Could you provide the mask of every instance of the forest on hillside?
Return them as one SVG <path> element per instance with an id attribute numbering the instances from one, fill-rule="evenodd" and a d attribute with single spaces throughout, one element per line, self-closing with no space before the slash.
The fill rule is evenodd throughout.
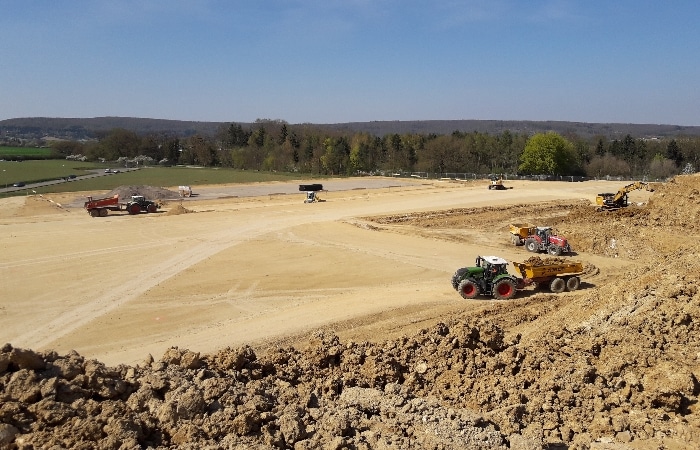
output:
<path id="1" fill-rule="evenodd" d="M 389 174 L 422 172 L 427 173 L 523 174 L 602 177 L 607 176 L 665 178 L 683 172 L 693 172 L 700 167 L 700 136 L 635 137 L 630 134 L 614 139 L 600 135 L 585 137 L 572 133 L 559 133 L 552 131 L 542 133 L 503 131 L 498 133 L 454 131 L 446 134 L 426 133 L 391 133 L 381 136 L 363 131 L 354 131 L 307 125 L 292 125 L 282 121 L 261 121 L 251 124 L 230 123 L 220 125 L 214 135 L 196 134 L 186 137 L 174 137 L 163 133 L 139 134 L 121 127 L 97 133 L 96 139 L 86 141 L 66 140 L 51 141 L 55 157 L 83 158 L 87 160 L 121 161 L 142 158 L 153 164 L 215 166 L 246 170 L 277 171 L 327 175 Z"/>

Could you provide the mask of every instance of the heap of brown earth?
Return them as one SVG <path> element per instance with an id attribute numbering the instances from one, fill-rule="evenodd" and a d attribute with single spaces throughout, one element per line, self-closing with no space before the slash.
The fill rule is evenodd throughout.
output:
<path id="1" fill-rule="evenodd" d="M 476 313 L 456 315 L 418 334 L 380 343 L 343 342 L 333 335 L 318 333 L 306 348 L 278 348 L 259 354 L 247 347 L 206 355 L 173 348 L 158 361 L 150 360 L 139 366 L 108 367 L 75 354 L 39 353 L 6 345 L 0 351 L 0 448 L 207 448 L 458 449 L 613 448 L 617 449 L 696 448 L 700 447 L 700 269 L 697 218 L 700 212 L 699 177 L 680 177 L 658 189 L 647 206 L 596 215 L 572 205 L 570 216 L 557 225 L 583 250 L 608 255 L 614 238 L 619 257 L 633 259 L 638 263 L 612 283 L 566 295 L 539 293 L 519 301 L 495 302 Z M 686 230 L 682 238 L 652 239 L 655 235 Z"/>

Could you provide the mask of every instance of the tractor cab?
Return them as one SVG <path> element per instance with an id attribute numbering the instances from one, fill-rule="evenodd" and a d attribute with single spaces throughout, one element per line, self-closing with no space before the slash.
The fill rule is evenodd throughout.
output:
<path id="1" fill-rule="evenodd" d="M 484 278 L 490 279 L 498 275 L 503 274 L 507 274 L 507 268 L 508 262 L 504 259 L 499 257 L 493 256 L 477 256 L 476 261 L 476 267 L 481 267 L 483 270 L 483 274 Z"/>
<path id="2" fill-rule="evenodd" d="M 549 237 L 552 233 L 552 228 L 550 227 L 536 227 L 536 233 L 539 238 L 543 241 L 541 242 L 549 242 Z"/>

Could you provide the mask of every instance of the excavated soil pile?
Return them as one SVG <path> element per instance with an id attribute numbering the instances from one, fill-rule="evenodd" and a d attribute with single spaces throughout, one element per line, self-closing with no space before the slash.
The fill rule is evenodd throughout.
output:
<path id="1" fill-rule="evenodd" d="M 568 214 L 560 219 L 558 229 L 572 241 L 579 249 L 607 256 L 623 257 L 635 260 L 651 258 L 660 253 L 678 252 L 688 243 L 691 237 L 700 234 L 700 225 L 697 220 L 700 204 L 700 178 L 696 176 L 678 176 L 667 183 L 654 186 L 655 190 L 646 205 L 630 204 L 629 207 L 607 212 L 593 212 L 590 207 L 579 205 L 571 208 Z"/>
<path id="2" fill-rule="evenodd" d="M 124 200 L 128 199 L 133 195 L 143 195 L 146 199 L 155 201 L 160 200 L 168 200 L 181 198 L 178 192 L 172 191 L 164 188 L 145 185 L 126 185 L 124 186 L 120 186 L 104 195 L 104 197 L 110 197 L 116 194 L 119 194 L 119 198 Z"/>
<path id="3" fill-rule="evenodd" d="M 179 204 L 172 207 L 170 207 L 166 214 L 167 215 L 177 215 L 191 213 L 195 212 L 186 208 L 180 204 Z"/>
<path id="4" fill-rule="evenodd" d="M 17 202 L 19 202 L 13 210 L 12 215 L 20 217 L 26 217 L 39 214 L 67 214 L 69 211 L 60 203 L 47 196 L 39 194 L 40 195 L 31 195 L 24 197 L 17 197 Z"/>
<path id="5" fill-rule="evenodd" d="M 533 256 L 526 259 L 523 263 L 535 266 L 540 266 L 558 264 L 566 263 L 570 262 L 567 259 L 555 257 L 547 257 Z"/>
<path id="6" fill-rule="evenodd" d="M 576 212 L 581 205 L 570 205 L 571 215 L 564 221 L 560 208 L 542 211 L 540 218 L 561 219 L 557 226 L 584 246 L 584 230 L 595 237 L 588 247 L 595 253 L 608 254 L 611 238 L 620 243 L 617 256 L 635 263 L 613 282 L 564 295 L 537 293 L 520 300 L 488 303 L 484 308 L 444 318 L 443 322 L 419 333 L 379 343 L 343 342 L 332 334 L 317 332 L 305 348 L 274 347 L 264 352 L 242 347 L 207 356 L 173 347 L 158 361 L 150 360 L 139 366 L 109 367 L 76 354 L 39 353 L 6 345 L 0 350 L 0 448 L 97 448 L 356 449 L 692 449 L 700 447 L 700 290 L 699 231 L 693 220 L 700 212 L 699 177 L 680 177 L 658 189 L 646 207 L 608 213 Z M 447 214 L 424 223 L 438 229 L 440 222 L 459 229 L 459 214 Z M 669 245 L 651 242 L 654 234 L 685 232 Z M 488 218 L 489 223 L 500 226 L 517 216 Z M 474 214 L 463 215 L 460 222 L 474 227 Z"/>

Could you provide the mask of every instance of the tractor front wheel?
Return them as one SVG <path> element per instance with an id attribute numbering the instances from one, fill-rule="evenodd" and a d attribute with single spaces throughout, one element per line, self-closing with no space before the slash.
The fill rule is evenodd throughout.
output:
<path id="1" fill-rule="evenodd" d="M 157 205 L 153 203 L 152 203 L 147 206 L 147 212 L 149 213 L 153 213 L 157 212 Z"/>
<path id="2" fill-rule="evenodd" d="M 539 248 L 539 246 L 537 242 L 534 238 L 529 238 L 525 240 L 525 244 L 524 244 L 527 250 L 534 253 L 538 252 Z"/>
<path id="3" fill-rule="evenodd" d="M 556 245 L 550 245 L 548 248 L 548 253 L 553 256 L 557 257 L 561 255 L 562 251 L 562 249 L 560 246 Z"/>
<path id="4" fill-rule="evenodd" d="M 458 286 L 458 290 L 461 296 L 465 299 L 473 299 L 479 295 L 479 287 L 474 281 L 467 279 L 463 280 Z"/>
<path id="5" fill-rule="evenodd" d="M 516 290 L 516 286 L 512 279 L 504 278 L 496 283 L 493 288 L 493 295 L 495 299 L 500 300 L 507 300 L 513 298 L 515 294 Z"/>
<path id="6" fill-rule="evenodd" d="M 469 269 L 463 268 L 461 268 L 456 271 L 453 275 L 451 281 L 452 287 L 456 290 L 457 290 L 461 279 L 468 270 Z"/>

